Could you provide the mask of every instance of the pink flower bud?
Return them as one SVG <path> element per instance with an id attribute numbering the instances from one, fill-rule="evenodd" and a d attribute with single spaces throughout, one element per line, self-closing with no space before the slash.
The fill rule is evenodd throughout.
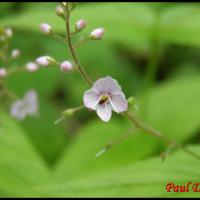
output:
<path id="1" fill-rule="evenodd" d="M 51 34 L 53 30 L 51 26 L 50 25 L 46 23 L 42 23 L 40 26 L 40 29 L 42 33 L 47 34 Z"/>
<path id="2" fill-rule="evenodd" d="M 26 67 L 27 71 L 32 72 L 34 72 L 38 70 L 38 65 L 37 64 L 33 62 L 30 62 L 26 64 Z"/>
<path id="3" fill-rule="evenodd" d="M 0 68 L 0 77 L 5 77 L 7 74 L 7 70 L 4 68 Z"/>
<path id="4" fill-rule="evenodd" d="M 36 62 L 40 65 L 45 67 L 49 66 L 49 65 L 54 63 L 56 61 L 54 59 L 49 56 L 42 56 L 38 58 L 37 57 Z"/>
<path id="5" fill-rule="evenodd" d="M 83 30 L 87 25 L 85 20 L 81 19 L 82 20 L 78 20 L 75 25 L 75 29 L 78 31 Z"/>
<path id="6" fill-rule="evenodd" d="M 71 64 L 69 61 L 63 61 L 60 66 L 61 71 L 66 72 L 68 72 L 72 70 L 73 68 L 72 62 Z"/>
<path id="7" fill-rule="evenodd" d="M 14 59 L 19 57 L 21 53 L 19 49 L 14 49 L 15 50 L 12 50 L 11 55 L 12 59 L 13 57 Z"/>
<path id="8" fill-rule="evenodd" d="M 106 29 L 100 28 L 96 29 L 91 32 L 91 39 L 96 40 L 101 39 L 103 37 L 105 30 Z"/>

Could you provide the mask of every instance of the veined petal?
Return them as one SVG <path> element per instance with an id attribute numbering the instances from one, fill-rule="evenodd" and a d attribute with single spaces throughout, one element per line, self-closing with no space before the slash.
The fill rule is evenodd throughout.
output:
<path id="1" fill-rule="evenodd" d="M 110 104 L 101 104 L 103 105 L 98 105 L 97 108 L 97 114 L 104 122 L 108 122 L 110 119 L 112 115 L 112 109 Z"/>
<path id="2" fill-rule="evenodd" d="M 121 92 L 121 88 L 120 86 L 117 82 L 117 81 L 113 79 L 109 76 L 107 76 L 107 77 L 99 79 L 99 80 L 95 82 L 93 86 L 93 90 L 99 94 L 100 93 L 113 94 L 117 94 Z"/>
<path id="3" fill-rule="evenodd" d="M 84 105 L 88 108 L 90 108 L 94 110 L 96 110 L 96 106 L 97 106 L 99 100 L 99 96 L 95 91 L 91 89 L 92 90 L 88 90 L 84 93 L 83 102 L 84 100 Z"/>
<path id="4" fill-rule="evenodd" d="M 118 113 L 126 111 L 128 108 L 128 103 L 123 93 L 120 94 L 112 95 L 113 96 L 109 99 L 111 104 L 114 111 Z"/>

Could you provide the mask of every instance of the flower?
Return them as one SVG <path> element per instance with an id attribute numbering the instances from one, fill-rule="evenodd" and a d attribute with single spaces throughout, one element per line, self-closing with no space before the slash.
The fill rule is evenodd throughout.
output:
<path id="1" fill-rule="evenodd" d="M 78 20 L 75 25 L 75 29 L 78 31 L 80 31 L 84 29 L 87 25 L 86 21 L 82 19 L 80 20 Z"/>
<path id="2" fill-rule="evenodd" d="M 40 65 L 45 67 L 49 66 L 49 65 L 54 63 L 55 61 L 52 57 L 48 56 L 42 56 L 38 58 L 37 57 L 36 62 Z"/>
<path id="3" fill-rule="evenodd" d="M 51 26 L 50 25 L 46 23 L 42 23 L 40 26 L 40 29 L 42 33 L 47 34 L 51 34 L 53 30 Z"/>
<path id="4" fill-rule="evenodd" d="M 13 57 L 14 59 L 19 57 L 21 53 L 19 49 L 14 49 L 15 50 L 12 50 L 11 55 L 12 59 Z"/>
<path id="5" fill-rule="evenodd" d="M 73 68 L 72 62 L 71 64 L 69 61 L 63 61 L 60 66 L 61 71 L 67 72 L 72 70 Z"/>
<path id="6" fill-rule="evenodd" d="M 98 111 L 97 112 L 97 114 L 103 121 L 108 122 L 110 119 L 112 115 L 112 111 L 119 113 L 126 111 L 128 108 L 128 104 L 124 94 L 123 93 L 120 86 L 116 80 L 111 78 L 110 76 L 107 76 L 96 81 L 91 89 L 86 91 L 83 98 L 84 104 L 87 108 Z"/>
<path id="7" fill-rule="evenodd" d="M 102 38 L 105 32 L 105 29 L 101 28 L 96 28 L 98 29 L 93 30 L 90 35 L 91 35 L 91 39 L 96 40 L 98 40 Z"/>
<path id="8" fill-rule="evenodd" d="M 7 70 L 4 68 L 0 68 L 0 77 L 5 77 L 7 74 Z"/>
<path id="9" fill-rule="evenodd" d="M 38 114 L 38 98 L 37 93 L 33 90 L 29 90 L 25 95 L 23 99 L 18 100 L 12 104 L 10 111 L 10 114 L 14 117 L 19 120 L 21 120 L 25 119 L 26 116 L 29 116 Z"/>
<path id="10" fill-rule="evenodd" d="M 38 70 L 38 65 L 36 63 L 32 62 L 28 62 L 26 65 L 26 67 L 27 71 L 32 72 L 34 72 Z"/>

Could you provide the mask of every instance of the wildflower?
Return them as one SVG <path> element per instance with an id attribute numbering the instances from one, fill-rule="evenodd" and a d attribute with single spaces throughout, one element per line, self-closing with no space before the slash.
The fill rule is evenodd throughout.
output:
<path id="1" fill-rule="evenodd" d="M 27 71 L 32 72 L 34 72 L 38 70 L 38 65 L 36 63 L 32 62 L 28 62 L 26 65 L 26 67 Z"/>
<path id="2" fill-rule="evenodd" d="M 0 68 L 0 77 L 5 77 L 7 74 L 7 70 L 4 68 Z"/>
<path id="3" fill-rule="evenodd" d="M 37 57 L 36 61 L 39 65 L 47 67 L 48 66 L 51 64 L 53 64 L 55 61 L 52 57 L 48 56 L 42 56 L 38 58 Z"/>
<path id="4" fill-rule="evenodd" d="M 98 40 L 102 38 L 105 32 L 105 29 L 101 28 L 99 28 L 94 30 L 93 30 L 90 35 L 91 35 L 91 39 L 96 40 Z"/>
<path id="5" fill-rule="evenodd" d="M 63 61 L 60 66 L 61 71 L 68 72 L 72 70 L 73 68 L 72 62 L 71 64 L 69 61 Z"/>
<path id="6" fill-rule="evenodd" d="M 40 26 L 40 29 L 42 33 L 47 34 L 51 34 L 53 30 L 51 26 L 50 25 L 46 23 L 42 23 Z"/>
<path id="7" fill-rule="evenodd" d="M 19 49 L 14 49 L 13 51 L 12 49 L 11 56 L 13 59 L 14 59 L 19 57 L 21 53 Z"/>
<path id="8" fill-rule="evenodd" d="M 23 99 L 19 100 L 18 100 L 12 104 L 10 111 L 10 114 L 14 117 L 19 120 L 21 120 L 25 119 L 26 116 L 30 116 L 38 114 L 38 98 L 37 93 L 33 90 L 29 90 L 25 95 Z"/>
<path id="9" fill-rule="evenodd" d="M 110 120 L 112 113 L 112 111 L 119 113 L 126 111 L 128 108 L 128 104 L 124 94 L 122 91 L 120 86 L 115 79 L 113 79 L 109 76 L 107 76 L 96 81 L 91 89 L 86 91 L 83 98 L 84 104 L 87 108 L 97 111 L 97 115 L 104 121 L 106 122 Z"/>
<path id="10" fill-rule="evenodd" d="M 86 21 L 82 19 L 80 20 L 78 20 L 75 25 L 75 29 L 78 31 L 80 31 L 84 29 L 87 25 Z"/>

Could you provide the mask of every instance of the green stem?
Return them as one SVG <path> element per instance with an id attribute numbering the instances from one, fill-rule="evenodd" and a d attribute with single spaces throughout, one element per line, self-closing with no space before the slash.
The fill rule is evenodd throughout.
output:
<path id="1" fill-rule="evenodd" d="M 93 83 L 85 71 L 84 68 L 83 69 L 78 58 L 76 54 L 76 52 L 74 48 L 73 47 L 71 39 L 70 28 L 70 15 L 68 5 L 67 7 L 67 15 L 66 24 L 67 40 L 70 51 L 71 54 L 73 58 L 75 63 L 76 63 L 77 67 L 77 69 L 81 75 L 84 80 L 91 86 L 93 85 Z"/>
<path id="2" fill-rule="evenodd" d="M 78 44 L 74 45 L 74 49 L 76 49 L 87 42 L 88 41 L 90 40 L 90 37 L 88 37 L 84 39 L 79 42 Z"/>
<path id="3" fill-rule="evenodd" d="M 171 144 L 173 143 L 176 147 L 181 149 L 185 152 L 198 159 L 199 160 L 200 160 L 200 156 L 191 151 L 175 141 L 168 138 L 161 132 L 151 127 L 140 120 L 135 117 L 137 116 L 135 116 L 127 111 L 127 112 L 124 113 L 124 116 L 127 118 L 137 127 L 149 134 L 160 139 L 169 144 Z"/>

